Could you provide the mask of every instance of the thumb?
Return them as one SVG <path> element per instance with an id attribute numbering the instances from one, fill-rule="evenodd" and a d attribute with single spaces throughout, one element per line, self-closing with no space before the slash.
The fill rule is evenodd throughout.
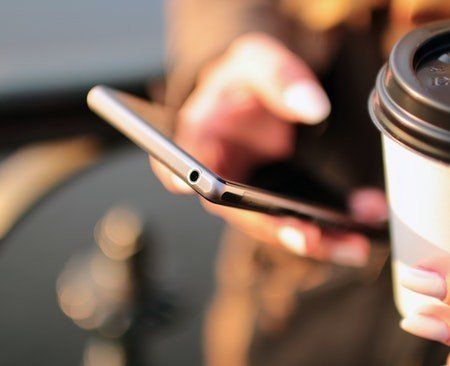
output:
<path id="1" fill-rule="evenodd" d="M 242 80 L 249 89 L 253 91 L 267 108 L 280 117 L 289 121 L 311 124 L 319 123 L 329 115 L 331 107 L 328 97 L 313 73 L 303 61 L 290 51 L 281 43 L 273 38 L 262 34 L 250 34 L 242 37 L 236 41 L 229 51 L 228 59 L 229 73 L 234 75 L 234 79 Z"/>

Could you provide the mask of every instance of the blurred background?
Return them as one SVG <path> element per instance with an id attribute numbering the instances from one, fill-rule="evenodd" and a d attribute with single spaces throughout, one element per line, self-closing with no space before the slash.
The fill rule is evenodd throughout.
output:
<path id="1" fill-rule="evenodd" d="M 173 197 L 163 189 L 150 172 L 146 155 L 120 137 L 86 109 L 85 100 L 86 91 L 94 84 L 105 83 L 142 95 L 161 78 L 164 58 L 164 37 L 162 0 L 136 0 L 129 2 L 110 0 L 64 2 L 53 0 L 0 0 L 0 316 L 0 365 L 172 365 L 201 363 L 201 317 L 212 291 L 214 259 L 221 223 L 204 213 L 195 199 Z"/>

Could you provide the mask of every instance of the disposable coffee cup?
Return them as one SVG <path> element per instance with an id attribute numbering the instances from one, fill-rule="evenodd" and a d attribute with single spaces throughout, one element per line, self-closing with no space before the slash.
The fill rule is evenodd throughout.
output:
<path id="1" fill-rule="evenodd" d="M 415 293 L 401 286 L 400 282 L 406 267 L 417 266 L 425 268 L 436 260 L 444 261 L 450 258 L 450 19 L 442 22 L 431 23 L 408 34 L 395 45 L 386 64 L 379 72 L 375 87 L 369 99 L 369 111 L 373 122 L 381 132 L 383 149 L 386 188 L 390 210 L 390 227 L 392 246 L 392 262 L 395 300 L 398 309 L 403 316 L 419 310 L 423 306 L 440 300 Z"/>

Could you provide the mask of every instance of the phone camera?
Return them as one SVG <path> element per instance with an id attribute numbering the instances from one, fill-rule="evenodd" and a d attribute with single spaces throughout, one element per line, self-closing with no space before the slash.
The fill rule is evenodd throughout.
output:
<path id="1" fill-rule="evenodd" d="M 189 174 L 188 178 L 190 183 L 196 183 L 198 180 L 200 176 L 200 172 L 196 170 L 192 170 Z"/>

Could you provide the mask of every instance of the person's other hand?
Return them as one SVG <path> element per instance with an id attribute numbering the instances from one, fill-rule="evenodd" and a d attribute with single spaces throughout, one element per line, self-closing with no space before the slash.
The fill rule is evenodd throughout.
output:
<path id="1" fill-rule="evenodd" d="M 441 301 L 437 304 L 424 305 L 414 313 L 407 316 L 401 323 L 403 329 L 415 335 L 432 340 L 434 340 L 450 346 L 450 259 L 447 255 L 442 257 L 424 261 L 413 268 L 408 268 L 400 274 L 400 279 L 401 283 L 404 287 L 417 293 L 432 297 Z"/>
<path id="2" fill-rule="evenodd" d="M 235 41 L 224 55 L 207 67 L 200 75 L 198 85 L 181 109 L 174 141 L 206 166 L 219 175 L 235 181 L 244 181 L 255 167 L 262 164 L 286 158 L 292 154 L 294 147 L 294 123 L 317 124 L 326 118 L 330 111 L 330 102 L 315 76 L 305 63 L 274 38 L 259 33 L 243 36 Z M 214 205 L 207 203 L 209 209 L 254 237 L 268 243 L 283 245 L 298 254 L 349 265 L 364 265 L 369 255 L 369 241 L 357 233 L 336 233 L 324 232 L 310 223 L 291 218 L 279 218 L 252 212 Z M 355 214 L 363 219 L 376 219 L 387 216 L 384 195 L 379 191 L 368 189 L 355 194 L 349 205 Z M 153 169 L 168 190 L 177 193 L 186 193 L 192 190 L 159 163 L 152 160 Z"/>

